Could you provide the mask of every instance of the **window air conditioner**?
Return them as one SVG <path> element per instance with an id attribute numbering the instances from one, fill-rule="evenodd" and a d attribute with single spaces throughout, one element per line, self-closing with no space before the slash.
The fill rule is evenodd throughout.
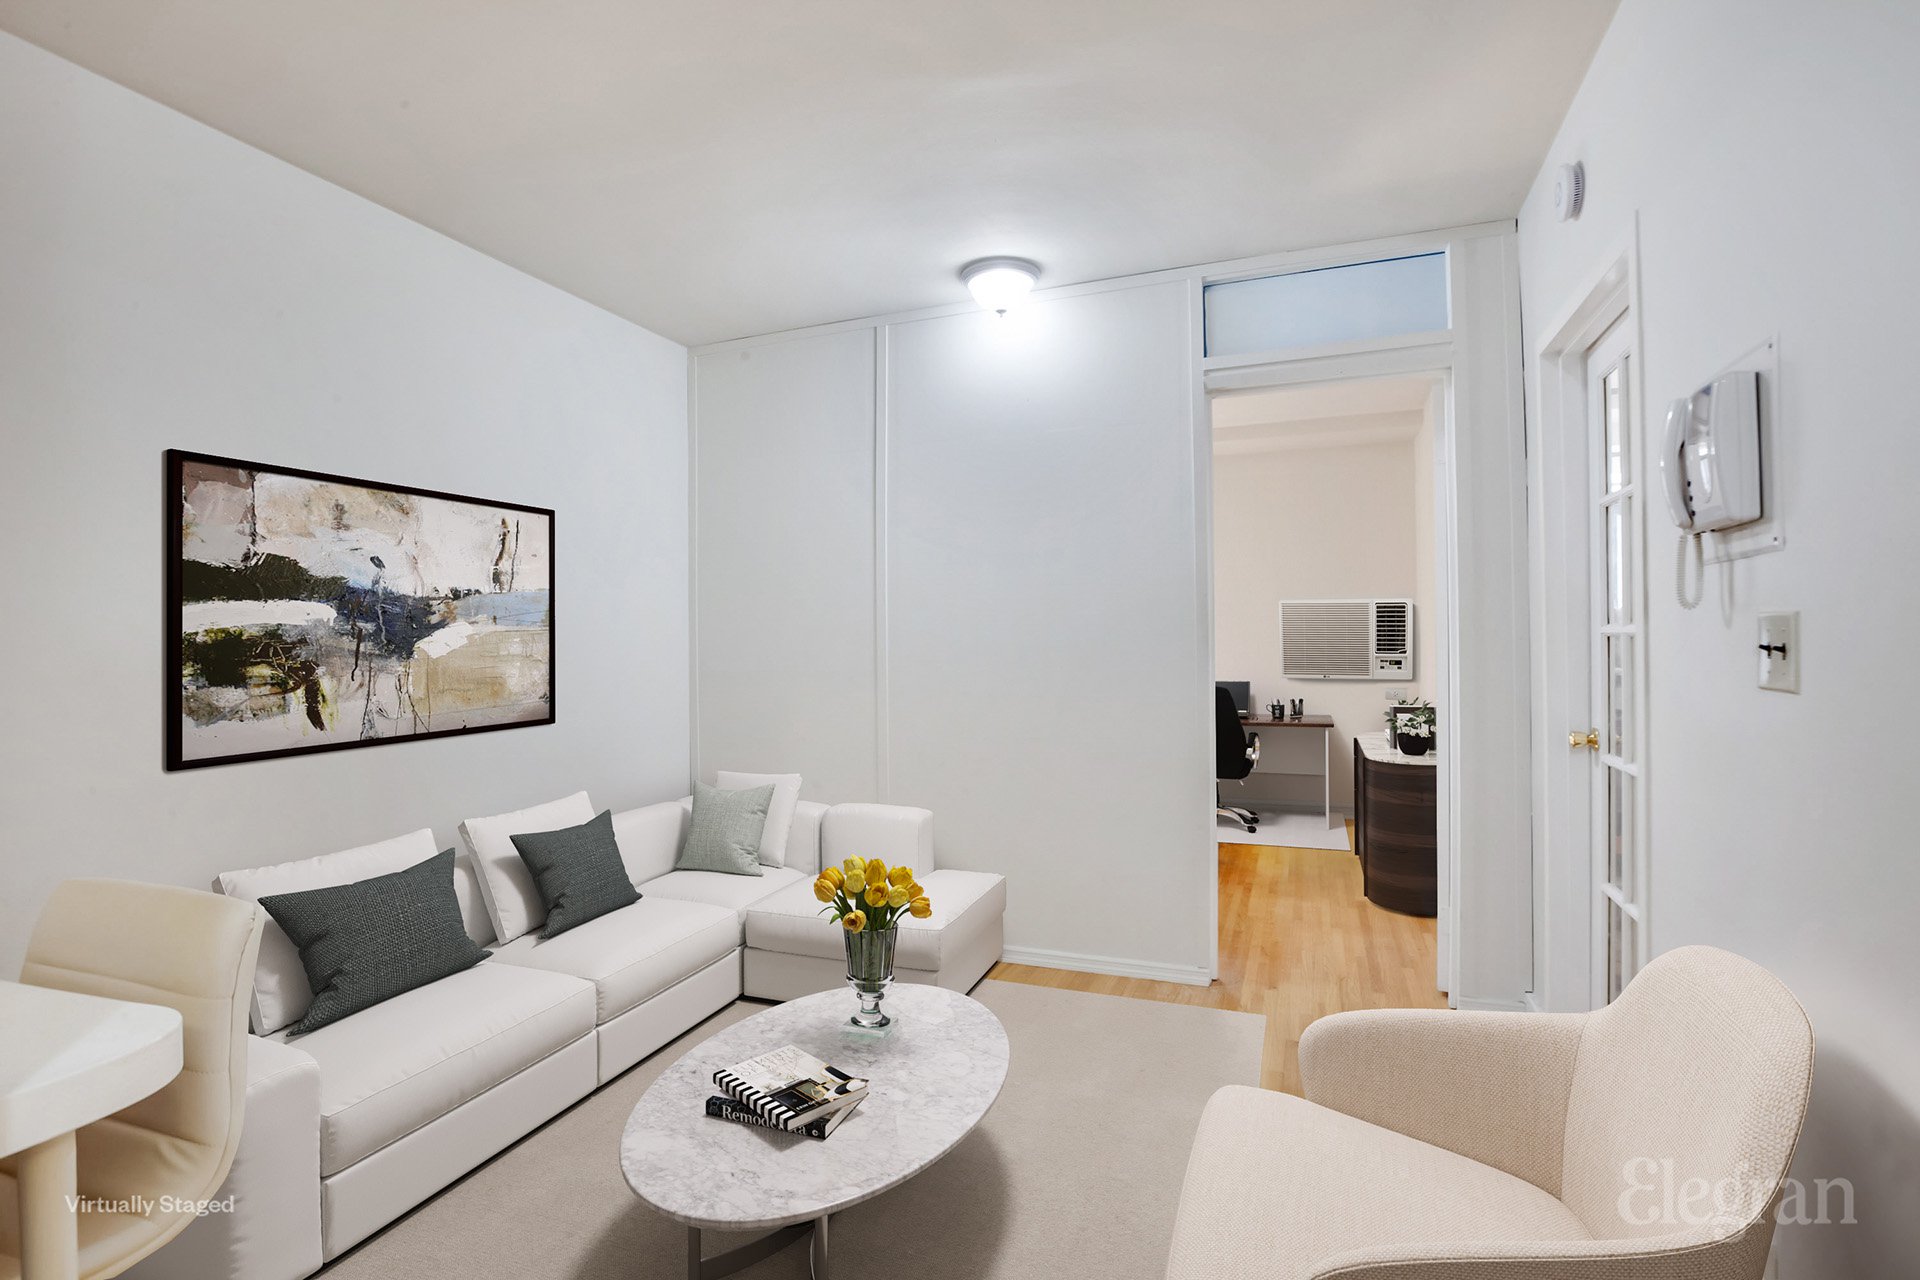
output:
<path id="1" fill-rule="evenodd" d="M 1286 678 L 1405 680 L 1414 677 L 1412 601 L 1363 599 L 1284 601 L 1279 604 L 1283 673 Z"/>

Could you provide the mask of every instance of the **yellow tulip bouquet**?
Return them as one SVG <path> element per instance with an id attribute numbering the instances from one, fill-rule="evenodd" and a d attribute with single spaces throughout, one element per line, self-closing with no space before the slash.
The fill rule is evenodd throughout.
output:
<path id="1" fill-rule="evenodd" d="M 922 920 L 931 916 L 931 903 L 910 867 L 898 866 L 890 868 L 880 859 L 848 858 L 840 867 L 828 866 L 814 882 L 814 894 L 848 933 L 892 929 L 904 912 Z"/>
<path id="2" fill-rule="evenodd" d="M 893 957 L 896 926 L 903 913 L 924 920 L 932 914 L 931 902 L 908 866 L 887 867 L 883 860 L 850 858 L 838 867 L 828 866 L 814 882 L 814 894 L 844 929 L 848 981 L 860 1001 L 851 1023 L 868 1030 L 887 1027 L 892 1020 L 879 1008 L 893 977 Z"/>

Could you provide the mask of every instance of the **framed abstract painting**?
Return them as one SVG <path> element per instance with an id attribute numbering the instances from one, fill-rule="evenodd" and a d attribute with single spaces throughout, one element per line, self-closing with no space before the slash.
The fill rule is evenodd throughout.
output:
<path id="1" fill-rule="evenodd" d="M 551 510 L 175 450 L 166 452 L 167 538 L 165 602 L 168 664 L 166 767 L 170 770 L 552 723 L 554 719 L 554 514 Z"/>

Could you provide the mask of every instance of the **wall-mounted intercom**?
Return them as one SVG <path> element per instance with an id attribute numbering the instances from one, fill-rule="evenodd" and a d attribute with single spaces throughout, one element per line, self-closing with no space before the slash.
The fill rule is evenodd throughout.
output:
<path id="1" fill-rule="evenodd" d="M 1729 373 L 1669 405 L 1659 466 L 1672 519 L 1682 532 L 1676 565 L 1676 594 L 1683 608 L 1697 607 L 1704 589 L 1704 555 L 1698 543 L 1701 534 L 1747 524 L 1763 516 L 1760 420 L 1760 375 L 1754 370 Z M 1701 563 L 1699 589 L 1690 597 L 1686 587 L 1686 550 L 1692 542 Z"/>

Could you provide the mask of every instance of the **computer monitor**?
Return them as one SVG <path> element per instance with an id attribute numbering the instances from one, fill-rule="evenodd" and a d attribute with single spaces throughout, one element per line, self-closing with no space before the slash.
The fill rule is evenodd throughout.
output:
<path id="1" fill-rule="evenodd" d="M 1237 711 L 1244 716 L 1250 714 L 1250 681 L 1216 681 L 1217 687 L 1226 689 L 1232 697 Z"/>

